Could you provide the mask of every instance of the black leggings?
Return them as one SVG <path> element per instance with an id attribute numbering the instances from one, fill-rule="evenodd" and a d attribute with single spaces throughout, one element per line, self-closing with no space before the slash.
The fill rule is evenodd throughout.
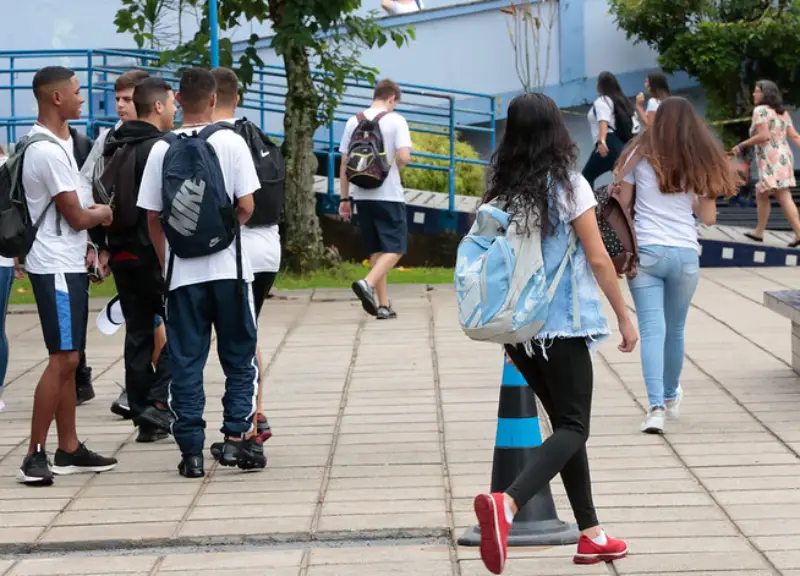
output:
<path id="1" fill-rule="evenodd" d="M 608 132 L 606 138 L 606 143 L 608 147 L 608 153 L 605 157 L 601 156 L 595 147 L 583 170 L 582 174 L 593 189 L 596 179 L 608 172 L 613 171 L 614 165 L 621 154 L 625 145 L 619 137 L 614 132 Z"/>
<path id="2" fill-rule="evenodd" d="M 254 279 L 252 284 L 252 288 L 256 318 L 259 318 L 263 304 L 273 285 L 277 275 L 277 272 L 259 272 L 254 275 Z"/>
<path id="3" fill-rule="evenodd" d="M 531 461 L 507 491 L 520 509 L 558 474 L 560 474 L 579 529 L 583 530 L 599 525 L 593 503 L 588 459 L 585 445 L 589 435 L 589 431 L 593 382 L 592 362 L 585 338 L 554 339 L 546 348 L 547 361 L 541 348 L 535 345 L 535 354 L 532 358 L 527 355 L 522 346 L 506 346 L 506 351 L 544 406 L 553 427 L 553 433 L 535 453 L 535 459 Z"/>

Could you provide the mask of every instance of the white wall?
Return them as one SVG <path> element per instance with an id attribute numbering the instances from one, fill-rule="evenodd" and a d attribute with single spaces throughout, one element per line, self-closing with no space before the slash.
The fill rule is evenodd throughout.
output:
<path id="1" fill-rule="evenodd" d="M 585 59 L 586 77 L 595 77 L 603 71 L 608 70 L 618 74 L 630 71 L 650 69 L 657 67 L 657 54 L 644 44 L 634 45 L 632 40 L 628 40 L 624 31 L 617 28 L 612 15 L 609 14 L 609 8 L 606 0 L 584 0 Z"/>

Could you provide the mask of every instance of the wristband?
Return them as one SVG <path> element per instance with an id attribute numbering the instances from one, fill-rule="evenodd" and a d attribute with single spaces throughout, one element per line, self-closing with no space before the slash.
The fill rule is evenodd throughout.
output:
<path id="1" fill-rule="evenodd" d="M 347 198 L 340 198 L 340 202 L 349 202 L 352 200 L 349 197 Z"/>

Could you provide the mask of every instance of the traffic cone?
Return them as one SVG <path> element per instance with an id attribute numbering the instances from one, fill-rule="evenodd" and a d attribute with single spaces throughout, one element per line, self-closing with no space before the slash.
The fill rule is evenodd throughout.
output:
<path id="1" fill-rule="evenodd" d="M 501 493 L 506 491 L 532 458 L 542 441 L 535 396 L 522 375 L 514 365 L 506 362 L 504 366 L 498 412 L 498 421 L 492 471 L 491 493 Z M 508 539 L 508 545 L 514 547 L 565 545 L 577 543 L 579 534 L 576 526 L 559 520 L 549 485 L 533 497 L 516 515 Z M 475 525 L 458 540 L 459 545 L 477 547 L 480 543 L 480 529 Z"/>

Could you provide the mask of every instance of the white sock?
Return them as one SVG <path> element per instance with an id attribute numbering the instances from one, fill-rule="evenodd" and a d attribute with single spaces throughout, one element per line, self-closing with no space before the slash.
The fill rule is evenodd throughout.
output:
<path id="1" fill-rule="evenodd" d="M 595 537 L 596 538 L 591 538 L 592 542 L 600 546 L 604 546 L 608 543 L 607 537 L 604 531 L 601 531 L 599 536 Z"/>
<path id="2" fill-rule="evenodd" d="M 514 515 L 512 511 L 508 502 L 504 502 L 504 507 L 506 519 L 509 524 L 512 524 L 513 522 Z"/>

